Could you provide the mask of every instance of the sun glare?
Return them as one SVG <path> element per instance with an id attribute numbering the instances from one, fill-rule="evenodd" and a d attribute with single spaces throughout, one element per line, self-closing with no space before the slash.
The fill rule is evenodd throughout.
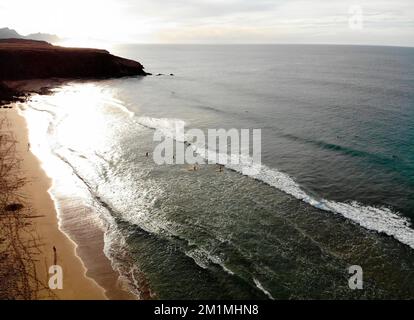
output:
<path id="1" fill-rule="evenodd" d="M 42 0 L 36 1 L 13 0 L 6 3 L 1 7 L 0 17 L 3 25 L 11 26 L 17 30 L 20 34 L 27 34 L 37 32 L 53 33 L 64 39 L 71 39 L 68 45 L 94 45 L 93 41 L 87 39 L 104 39 L 107 41 L 127 41 L 127 35 L 125 31 L 129 27 L 127 21 L 122 18 L 123 7 L 111 0 L 93 0 L 83 1 L 79 0 L 65 1 Z M 25 6 L 25 10 L 20 9 Z M 15 19 L 18 14 L 19 19 Z"/>

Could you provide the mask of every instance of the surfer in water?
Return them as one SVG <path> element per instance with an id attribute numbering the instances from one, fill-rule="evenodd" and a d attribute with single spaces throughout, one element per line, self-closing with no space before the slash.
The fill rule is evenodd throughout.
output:
<path id="1" fill-rule="evenodd" d="M 197 171 L 198 169 L 197 164 L 194 164 L 192 167 L 188 168 L 188 171 Z"/>

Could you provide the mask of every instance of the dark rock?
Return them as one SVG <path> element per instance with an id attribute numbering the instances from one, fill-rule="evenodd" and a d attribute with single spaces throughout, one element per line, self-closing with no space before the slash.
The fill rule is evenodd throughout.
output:
<path id="1" fill-rule="evenodd" d="M 20 93 L 17 92 L 10 88 L 6 85 L 4 83 L 0 82 L 0 105 L 8 103 L 13 101 L 17 101 L 19 99 Z"/>

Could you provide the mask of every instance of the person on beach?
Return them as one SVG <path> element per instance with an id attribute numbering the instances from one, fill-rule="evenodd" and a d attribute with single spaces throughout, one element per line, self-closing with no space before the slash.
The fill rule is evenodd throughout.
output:
<path id="1" fill-rule="evenodd" d="M 30 151 L 31 146 L 29 142 L 27 145 L 27 151 Z"/>
<path id="2" fill-rule="evenodd" d="M 148 157 L 149 156 L 149 152 L 146 152 L 145 156 Z"/>

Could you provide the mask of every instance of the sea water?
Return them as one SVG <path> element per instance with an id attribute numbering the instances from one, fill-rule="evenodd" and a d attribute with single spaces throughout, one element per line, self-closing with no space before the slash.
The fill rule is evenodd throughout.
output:
<path id="1" fill-rule="evenodd" d="M 74 82 L 57 89 L 49 96 L 36 96 L 21 106 L 28 121 L 34 151 L 41 159 L 48 174 L 55 178 L 53 193 L 56 201 L 65 207 L 64 199 L 72 199 L 93 211 L 93 220 L 105 233 L 104 252 L 131 292 L 142 297 L 144 291 L 154 298 L 222 299 L 385 298 L 414 298 L 414 292 L 414 112 L 414 49 L 391 47 L 285 45 L 221 45 L 123 45 L 111 49 L 114 53 L 140 61 L 153 76 L 91 82 Z M 258 175 L 243 175 L 243 168 L 229 165 L 221 173 L 215 164 L 200 165 L 197 171 L 190 170 L 188 165 L 158 165 L 150 158 L 157 143 L 152 140 L 155 130 L 168 131 L 178 121 L 184 122 L 187 129 L 262 129 L 262 166 Z M 350 290 L 348 267 L 359 264 L 364 271 L 364 290 Z M 86 218 L 84 210 L 72 210 L 71 219 L 81 225 Z"/>

